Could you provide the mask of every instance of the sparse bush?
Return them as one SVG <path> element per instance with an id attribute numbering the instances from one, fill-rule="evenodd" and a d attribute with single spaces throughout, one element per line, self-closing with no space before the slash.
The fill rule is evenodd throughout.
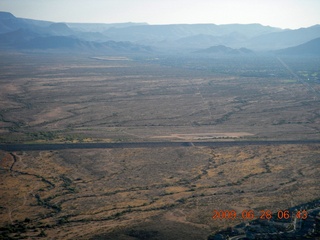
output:
<path id="1" fill-rule="evenodd" d="M 38 237 L 46 237 L 47 235 L 42 229 L 41 231 L 38 235 Z"/>
<path id="2" fill-rule="evenodd" d="M 140 230 L 135 230 L 133 229 L 127 232 L 127 234 L 128 236 L 140 239 L 140 240 L 144 240 L 152 238 L 156 236 L 157 234 L 158 236 L 158 231 L 154 231 Z"/>

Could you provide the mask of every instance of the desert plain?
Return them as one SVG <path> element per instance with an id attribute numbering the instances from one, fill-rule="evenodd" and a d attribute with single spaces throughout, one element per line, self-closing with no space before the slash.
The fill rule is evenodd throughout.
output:
<path id="1" fill-rule="evenodd" d="M 183 239 L 205 239 L 215 232 L 249 220 L 240 218 L 216 220 L 211 218 L 214 210 L 234 210 L 241 215 L 243 210 L 254 210 L 257 216 L 260 210 L 267 209 L 273 212 L 319 199 L 320 135 L 320 122 L 318 68 L 319 58 L 289 59 L 272 56 L 252 56 L 248 58 L 198 59 L 187 57 L 182 61 L 176 57 L 93 56 L 64 54 L 12 53 L 5 52 L 0 60 L 0 141 L 2 145 L 27 144 L 40 144 L 160 142 L 184 142 L 191 143 L 183 147 L 163 147 L 21 151 L 0 151 L 0 228 L 3 239 Z M 205 147 L 191 144 L 202 141 L 234 142 L 253 141 L 255 145 Z M 293 144 L 258 144 L 270 140 L 292 140 L 301 142 Z"/>

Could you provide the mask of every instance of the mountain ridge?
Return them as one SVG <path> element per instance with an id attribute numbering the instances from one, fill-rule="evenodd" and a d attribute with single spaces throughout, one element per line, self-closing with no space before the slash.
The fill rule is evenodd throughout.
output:
<path id="1" fill-rule="evenodd" d="M 309 55 L 320 56 L 320 38 L 315 38 L 317 39 L 314 39 L 305 43 L 301 44 L 297 46 L 287 48 L 276 51 L 277 54 L 290 55 Z"/>
<path id="2" fill-rule="evenodd" d="M 196 51 L 195 53 L 206 54 L 223 55 L 229 55 L 250 54 L 255 53 L 251 50 L 246 48 L 242 48 L 236 49 L 228 47 L 224 45 L 215 45 L 217 46 L 212 46 L 208 48 Z"/>
<path id="3" fill-rule="evenodd" d="M 42 38 L 33 42 L 48 40 L 49 42 L 54 40 L 60 41 L 61 48 L 66 46 L 63 40 L 72 42 L 76 39 L 82 43 L 76 46 L 87 46 L 87 45 L 104 47 L 105 42 L 113 41 L 113 47 L 118 42 L 129 42 L 134 45 L 136 45 L 136 49 L 157 49 L 157 51 L 174 53 L 185 52 L 189 53 L 219 45 L 227 46 L 233 49 L 250 49 L 256 52 L 263 51 L 274 51 L 299 45 L 320 37 L 320 25 L 315 25 L 308 28 L 302 28 L 293 30 L 289 29 L 283 29 L 262 25 L 257 23 L 249 24 L 226 24 L 218 25 L 213 23 L 203 24 L 177 24 L 151 25 L 143 23 L 118 23 L 112 24 L 60 23 L 38 20 L 18 18 L 12 14 L 7 12 L 0 12 L 0 37 L 3 41 L 0 45 L 3 48 L 13 48 L 26 49 L 29 47 L 22 48 L 24 42 L 28 47 L 32 38 Z M 52 38 L 52 36 L 63 36 L 67 38 Z M 36 49 L 36 45 L 32 44 L 32 49 Z M 60 43 L 58 42 L 54 46 L 58 47 Z M 48 46 L 53 46 L 52 41 Z M 124 45 L 119 43 L 122 49 Z M 43 48 L 46 45 L 41 43 Z M 129 50 L 132 51 L 132 45 Z"/>
<path id="4" fill-rule="evenodd" d="M 147 53 L 153 51 L 150 47 L 123 41 L 116 42 L 109 39 L 104 35 L 97 33 L 78 32 L 68 27 L 67 23 L 59 23 L 25 19 L 16 18 L 15 16 L 10 13 L 4 12 L 0 12 L 0 48 L 10 50 L 9 49 L 34 51 L 37 50 L 73 51 L 105 53 Z M 100 41 L 91 41 L 91 39 L 98 40 Z"/>
<path id="5" fill-rule="evenodd" d="M 296 46 L 313 39 L 320 37 L 320 25 L 318 24 L 312 26 L 308 28 L 301 28 L 293 30 L 285 30 L 280 32 L 276 32 L 262 35 L 252 39 L 247 43 L 249 43 L 247 47 L 260 45 L 257 49 L 263 49 L 263 46 L 271 43 L 275 46 L 273 47 L 278 49 Z"/>

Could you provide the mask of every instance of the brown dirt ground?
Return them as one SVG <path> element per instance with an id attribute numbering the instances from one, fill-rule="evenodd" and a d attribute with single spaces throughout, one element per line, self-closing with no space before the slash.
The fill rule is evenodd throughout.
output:
<path id="1" fill-rule="evenodd" d="M 246 220 L 239 218 L 235 220 L 212 220 L 212 210 L 234 210 L 240 215 L 243 210 L 253 209 L 258 218 L 260 209 L 269 209 L 275 211 L 319 198 L 319 169 L 320 145 L 281 145 L 279 146 L 255 146 L 210 148 L 200 147 L 176 148 L 71 150 L 30 152 L 0 153 L 1 173 L 0 226 L 6 228 L 10 226 L 15 230 L 9 236 L 27 237 L 32 238 L 43 232 L 49 239 L 140 239 L 136 236 L 147 236 L 151 239 L 205 239 L 210 233 Z M 18 231 L 18 224 L 25 226 L 25 232 Z"/>

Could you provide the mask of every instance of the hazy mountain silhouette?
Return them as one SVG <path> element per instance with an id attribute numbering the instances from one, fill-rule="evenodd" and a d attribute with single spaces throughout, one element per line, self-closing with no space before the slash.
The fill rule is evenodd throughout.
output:
<path id="1" fill-rule="evenodd" d="M 21 19 L 16 18 L 10 13 L 4 12 L 0 12 L 0 33 L 4 33 L 13 31 L 17 30 L 21 28 L 28 28 L 33 27 Z"/>
<path id="2" fill-rule="evenodd" d="M 14 17 L 11 13 L 0 12 L 0 47 L 7 49 L 32 50 L 59 50 L 82 51 L 90 51 L 106 53 L 128 53 L 143 52 L 145 53 L 153 50 L 149 47 L 122 41 L 120 42 L 110 41 L 107 37 L 100 33 L 93 33 L 77 32 L 68 27 L 66 23 L 54 23 L 50 22 L 33 20 L 27 20 Z M 97 41 L 87 41 L 88 38 L 99 40 Z"/>
<path id="3" fill-rule="evenodd" d="M 129 22 L 127 23 L 112 23 L 108 24 L 104 23 L 67 23 L 68 27 L 76 31 L 87 32 L 97 32 L 101 33 L 111 28 L 122 28 L 134 26 L 143 25 L 149 25 L 146 23 L 133 23 Z"/>
<path id="4" fill-rule="evenodd" d="M 258 24 L 229 24 L 225 25 L 205 24 L 173 24 L 171 25 L 152 25 L 132 26 L 124 28 L 116 28 L 109 29 L 103 33 L 114 40 L 131 41 L 163 48 L 167 47 L 172 49 L 175 48 L 185 49 L 206 48 L 215 45 L 227 45 L 233 48 L 239 48 L 244 47 L 256 50 L 274 50 L 298 45 L 320 36 L 320 25 L 294 30 L 284 30 Z"/>
<path id="5" fill-rule="evenodd" d="M 13 19 L 16 17 L 14 15 L 8 12 L 2 12 L 1 10 L 0 15 L 0 20 L 4 20 Z"/>
<path id="6" fill-rule="evenodd" d="M 237 46 L 242 44 L 237 44 L 245 41 L 249 38 L 248 37 L 240 33 L 236 32 L 232 32 L 232 33 L 226 35 L 220 36 L 215 36 L 202 34 L 189 36 L 187 37 L 181 38 L 173 42 L 172 45 L 177 45 L 176 47 L 182 46 L 185 48 L 197 48 L 199 49 L 204 48 L 208 48 L 214 45 L 225 45 L 238 47 Z"/>
<path id="7" fill-rule="evenodd" d="M 232 54 L 238 55 L 239 54 L 250 54 L 255 53 L 249 49 L 245 48 L 236 49 L 224 46 L 225 45 L 216 45 L 218 46 L 213 46 L 208 48 L 196 51 L 196 53 L 209 54 L 221 55 Z"/>
<path id="8" fill-rule="evenodd" d="M 224 25 L 206 24 L 183 24 L 161 25 L 150 25 L 143 23 L 98 24 L 74 23 L 58 23 L 28 19 L 17 18 L 10 13 L 4 12 L 0 12 L 0 48 L 35 49 L 50 49 L 69 48 L 75 50 L 87 49 L 118 50 L 124 52 L 126 47 L 129 52 L 138 51 L 149 51 L 153 48 L 166 52 L 182 51 L 195 52 L 196 50 L 212 53 L 216 51 L 226 54 L 243 54 L 251 51 L 244 48 L 256 51 L 262 50 L 266 51 L 282 49 L 299 45 L 316 38 L 320 38 L 320 25 L 294 30 L 284 30 L 277 28 L 255 24 L 228 24 Z M 228 46 L 231 49 L 216 48 L 220 45 Z"/>
<path id="9" fill-rule="evenodd" d="M 152 46 L 165 50 L 170 50 L 171 52 L 175 50 L 179 51 L 183 50 L 192 51 L 199 49 L 207 48 L 214 45 L 227 45 L 231 47 L 240 48 L 250 39 L 254 37 L 269 33 L 283 31 L 280 29 L 267 26 L 263 26 L 259 24 L 230 24 L 226 25 L 204 24 L 172 24 L 170 25 L 150 25 L 132 26 L 124 28 L 112 28 L 105 31 L 103 33 L 112 39 L 118 41 L 129 41 Z"/>
<path id="10" fill-rule="evenodd" d="M 11 48 L 16 48 L 26 42 L 30 40 L 42 36 L 38 34 L 31 31 L 27 29 L 19 29 L 14 31 L 1 34 L 0 35 L 0 47 Z"/>
<path id="11" fill-rule="evenodd" d="M 79 51 L 83 52 L 84 51 L 104 53 L 136 53 L 140 52 L 147 53 L 153 50 L 149 47 L 135 44 L 128 42 L 118 42 L 110 41 L 102 43 L 86 41 L 81 40 L 77 38 L 70 36 L 40 36 L 37 34 L 31 32 L 27 32 L 29 37 L 26 37 L 25 30 L 19 30 L 14 33 L 14 37 L 15 41 L 12 41 L 13 38 L 9 38 L 10 41 L 7 40 L 7 48 L 11 48 L 25 50 L 60 50 Z M 4 36 L 0 34 L 0 40 L 2 40 Z M 25 38 L 19 38 L 23 34 Z M 5 37 L 6 37 L 10 34 L 6 34 Z"/>
<path id="12" fill-rule="evenodd" d="M 31 20 L 19 18 L 14 17 L 11 13 L 1 12 L 0 13 L 0 33 L 8 33 L 17 31 L 21 29 L 24 29 L 26 33 L 32 31 L 33 33 L 45 35 L 70 35 L 75 33 L 63 23 L 54 23 L 45 21 Z"/>
<path id="13" fill-rule="evenodd" d="M 247 42 L 245 46 L 250 47 L 257 49 L 278 49 L 296 46 L 302 44 L 315 38 L 320 37 L 320 25 L 315 25 L 308 28 L 302 28 L 294 30 L 285 30 L 280 32 L 276 32 L 262 35 L 254 38 Z"/>
<path id="14" fill-rule="evenodd" d="M 297 46 L 284 49 L 282 49 L 275 52 L 279 54 L 290 55 L 315 55 L 320 56 L 320 38 L 317 38 Z"/>
<path id="15" fill-rule="evenodd" d="M 65 23 L 54 23 L 52 24 L 46 28 L 47 32 L 51 34 L 51 35 L 64 36 L 74 35 L 76 33 L 68 27 Z"/>
<path id="16" fill-rule="evenodd" d="M 225 36 L 230 36 L 230 34 L 238 34 L 247 38 L 249 38 L 263 34 L 274 32 L 281 31 L 281 29 L 263 26 L 259 24 L 232 24 L 226 25 L 204 24 L 174 24 L 170 25 L 151 25 L 133 26 L 125 28 L 113 28 L 106 31 L 104 33 L 112 38 L 117 39 L 137 41 L 150 41 L 152 40 L 157 42 L 167 40 L 177 40 L 190 37 L 197 36 L 204 36 L 205 37 L 210 36 L 223 38 Z"/>

